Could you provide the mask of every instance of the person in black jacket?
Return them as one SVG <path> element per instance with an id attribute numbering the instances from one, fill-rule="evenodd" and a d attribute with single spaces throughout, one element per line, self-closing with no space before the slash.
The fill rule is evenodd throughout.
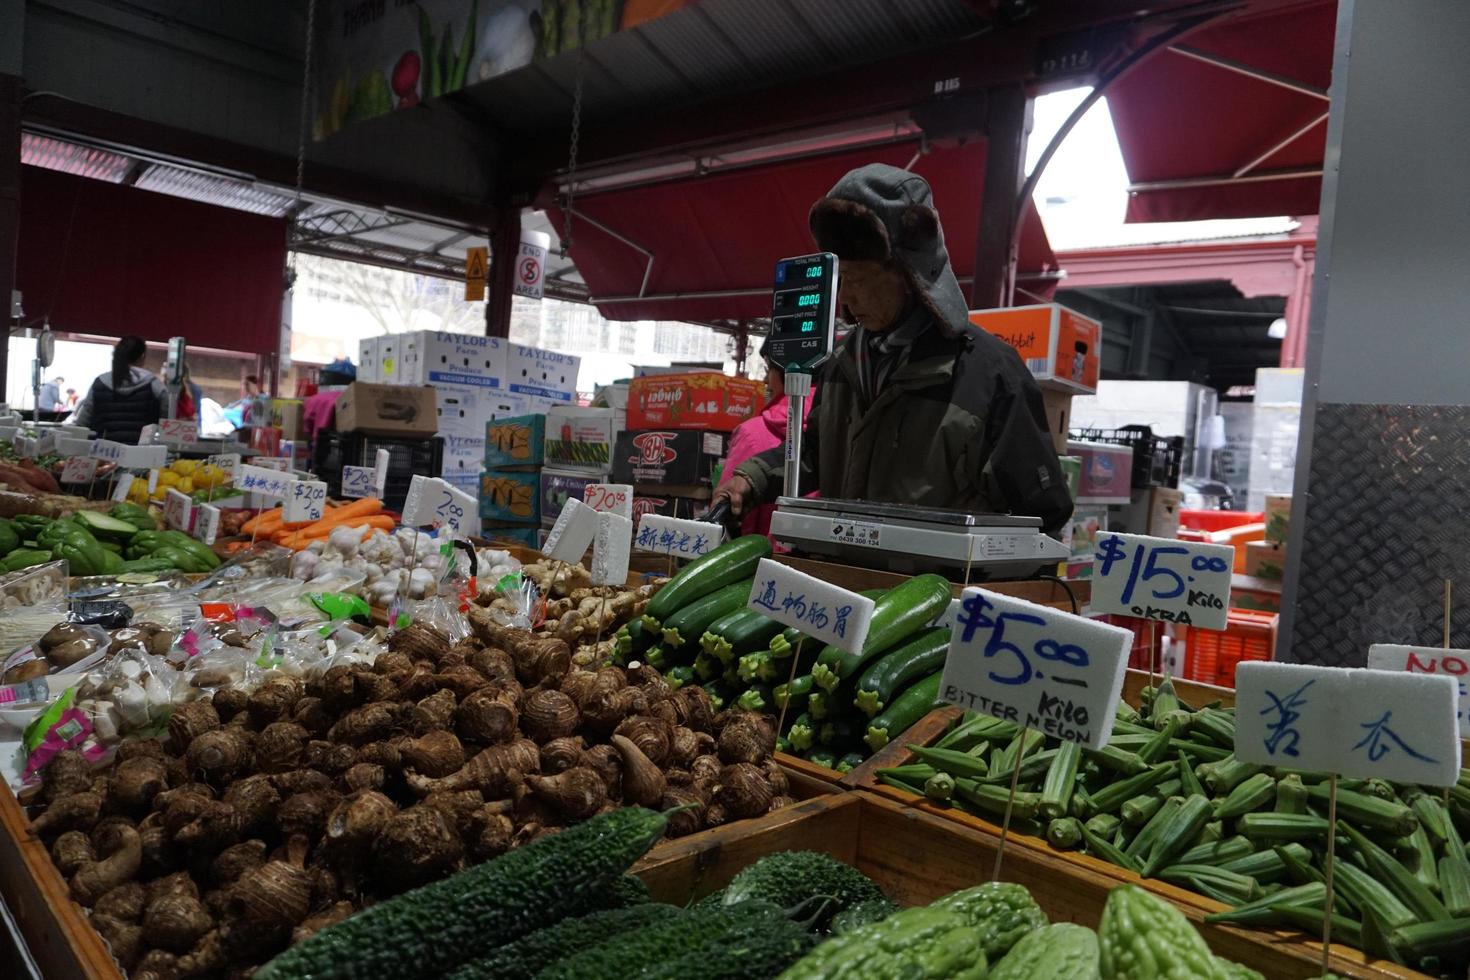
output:
<path id="1" fill-rule="evenodd" d="M 96 377 L 76 414 L 76 424 L 92 428 L 99 438 L 136 445 L 143 427 L 156 423 L 167 414 L 167 391 L 159 378 L 141 367 L 146 351 L 146 344 L 140 337 L 130 335 L 122 337 L 114 348 L 111 372 Z"/>

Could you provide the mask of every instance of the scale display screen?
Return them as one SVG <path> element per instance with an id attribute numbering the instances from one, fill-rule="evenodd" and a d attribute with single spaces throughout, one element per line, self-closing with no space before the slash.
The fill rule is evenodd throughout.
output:
<path id="1" fill-rule="evenodd" d="M 835 319 L 837 259 L 831 252 L 784 259 L 776 264 L 770 339 L 772 358 L 789 369 L 809 370 L 823 361 L 831 352 Z"/>

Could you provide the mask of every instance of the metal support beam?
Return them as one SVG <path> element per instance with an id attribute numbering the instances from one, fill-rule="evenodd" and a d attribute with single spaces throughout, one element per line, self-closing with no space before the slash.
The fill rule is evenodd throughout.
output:
<path id="1" fill-rule="evenodd" d="M 987 148 L 980 219 L 977 237 L 974 283 L 970 295 L 972 308 L 1009 306 L 1015 279 L 1018 235 L 1014 232 L 1021 215 L 1020 191 L 1025 177 L 1026 138 L 1030 128 L 1030 100 L 1022 85 L 1010 85 L 990 89 L 987 104 Z"/>
<path id="2" fill-rule="evenodd" d="M 750 333 L 751 321 L 747 319 L 741 319 L 738 323 L 734 332 L 735 342 L 735 351 L 736 371 L 737 375 L 745 375 L 747 371 L 747 363 L 750 351 Z"/>
<path id="3" fill-rule="evenodd" d="M 1128 354 L 1127 372 L 1130 377 L 1141 379 L 1148 379 L 1150 371 L 1150 361 L 1153 327 L 1156 315 L 1151 308 L 1134 322 Z"/>
<path id="4" fill-rule="evenodd" d="M 518 207 L 506 206 L 499 209 L 499 220 L 492 231 L 490 243 L 491 261 L 486 309 L 486 335 L 493 337 L 508 338 L 509 334 L 521 230 L 521 211 Z"/>
<path id="5" fill-rule="evenodd" d="M 20 210 L 21 94 L 21 80 L 17 76 L 0 74 L 0 310 L 7 326 L 10 322 L 12 290 L 16 289 L 16 262 L 18 247 Z M 0 400 L 6 396 L 8 344 L 0 344 Z M 40 309 L 40 297 L 32 297 L 32 310 Z"/>

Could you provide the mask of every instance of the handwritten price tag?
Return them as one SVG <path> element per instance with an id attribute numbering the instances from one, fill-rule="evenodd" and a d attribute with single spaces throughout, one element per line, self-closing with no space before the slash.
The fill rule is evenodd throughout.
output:
<path id="1" fill-rule="evenodd" d="M 770 559 L 762 559 L 758 566 L 746 606 L 786 626 L 796 628 L 821 643 L 834 645 L 852 654 L 860 650 L 866 640 L 874 607 L 874 600 L 831 584 Z"/>
<path id="2" fill-rule="evenodd" d="M 327 495 L 326 483 L 319 481 L 290 480 L 286 485 L 283 520 L 287 523 L 321 520 Z"/>
<path id="3" fill-rule="evenodd" d="M 688 559 L 697 558 L 713 550 L 724 541 L 724 527 L 711 523 L 647 514 L 641 518 L 634 544 L 637 549 Z"/>
<path id="4" fill-rule="evenodd" d="M 73 456 L 66 461 L 61 475 L 60 482 L 68 484 L 75 484 L 88 483 L 94 479 L 98 463 L 96 458 L 81 456 Z"/>
<path id="5" fill-rule="evenodd" d="M 627 581 L 633 526 L 632 520 L 617 512 L 607 511 L 599 513 L 599 527 L 594 541 L 591 568 L 591 578 L 594 585 L 624 586 Z"/>
<path id="6" fill-rule="evenodd" d="M 121 503 L 127 500 L 133 483 L 135 478 L 133 474 L 127 473 L 122 473 L 118 477 L 111 496 L 112 501 Z"/>
<path id="7" fill-rule="evenodd" d="M 252 462 L 257 467 L 281 471 L 286 471 L 291 469 L 292 460 L 288 457 L 255 457 Z"/>
<path id="8" fill-rule="evenodd" d="M 375 470 L 371 467 L 365 467 L 346 465 L 342 468 L 341 487 L 341 497 L 346 498 L 362 498 L 375 496 L 377 491 L 374 485 Z"/>
<path id="9" fill-rule="evenodd" d="M 114 462 L 123 467 L 136 470 L 161 468 L 167 464 L 168 449 L 164 446 L 131 446 L 113 441 L 100 439 L 93 442 L 90 455 L 99 459 Z"/>
<path id="10" fill-rule="evenodd" d="M 157 487 L 160 470 L 156 468 L 148 470 L 147 479 L 147 492 L 151 500 Z"/>
<path id="11" fill-rule="evenodd" d="M 1455 785 L 1462 761 L 1457 721 L 1457 684 L 1451 676 L 1251 661 L 1241 663 L 1237 669 L 1235 756 L 1246 762 L 1432 786 Z"/>
<path id="12" fill-rule="evenodd" d="M 279 498 L 284 497 L 290 479 L 277 470 L 243 463 L 240 468 L 240 475 L 236 480 L 236 489 L 247 492 L 252 492 Z"/>
<path id="13" fill-rule="evenodd" d="M 589 484 L 585 487 L 583 499 L 586 505 L 599 512 L 610 512 L 618 514 L 632 521 L 633 486 L 629 485 L 613 484 Z"/>
<path id="14" fill-rule="evenodd" d="M 164 511 L 165 523 L 171 528 L 188 532 L 190 527 L 193 505 L 192 499 L 186 494 L 174 489 L 170 488 L 165 492 Z"/>
<path id="15" fill-rule="evenodd" d="M 240 468 L 242 464 L 242 456 L 238 453 L 222 453 L 208 456 L 206 460 L 206 465 L 210 465 L 229 474 L 231 480 L 238 480 L 240 476 Z"/>
<path id="16" fill-rule="evenodd" d="M 544 555 L 552 559 L 572 563 L 578 563 L 597 535 L 600 525 L 600 515 L 580 501 L 569 499 L 559 515 L 541 550 Z"/>
<path id="17" fill-rule="evenodd" d="M 1094 749 L 1104 748 L 1110 739 L 1133 639 L 1130 631 L 1007 596 L 972 588 L 966 589 L 955 621 L 940 687 L 941 699 Z"/>
<path id="18" fill-rule="evenodd" d="M 1216 630 L 1226 629 L 1235 550 L 1225 546 L 1108 532 L 1098 536 L 1093 575 L 1091 608 L 1095 612 L 1146 618 Z"/>
<path id="19" fill-rule="evenodd" d="M 197 421 L 184 419 L 165 419 L 158 422 L 157 431 L 160 438 L 169 443 L 189 443 L 198 441 L 199 428 Z"/>
<path id="20" fill-rule="evenodd" d="M 435 509 L 435 520 L 438 524 L 449 527 L 458 535 L 467 536 L 478 530 L 478 505 L 476 500 L 440 478 L 437 482 L 438 499 Z"/>
<path id="21" fill-rule="evenodd" d="M 1461 738 L 1470 738 L 1470 650 L 1430 648 L 1383 644 L 1374 644 L 1369 647 L 1367 666 L 1372 669 L 1423 674 L 1441 674 L 1453 677 L 1458 685 L 1458 721 Z"/>
<path id="22" fill-rule="evenodd" d="M 210 504 L 199 504 L 196 510 L 192 535 L 205 544 L 212 545 L 217 538 L 221 515 L 220 509 Z"/>

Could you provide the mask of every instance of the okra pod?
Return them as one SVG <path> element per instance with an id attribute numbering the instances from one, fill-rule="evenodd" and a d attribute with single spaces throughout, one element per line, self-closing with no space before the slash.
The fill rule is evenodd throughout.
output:
<path id="1" fill-rule="evenodd" d="M 1092 813 L 1110 813 L 1117 812 L 1124 802 L 1166 781 L 1175 767 L 1168 765 L 1161 765 L 1107 785 L 1091 794 Z"/>
<path id="2" fill-rule="evenodd" d="M 1203 796 L 1192 796 L 1185 800 L 1169 823 L 1161 830 L 1144 865 L 1143 875 L 1151 877 L 1160 869 L 1174 862 L 1174 857 L 1190 847 L 1199 832 L 1209 820 L 1213 808 L 1210 800 Z"/>
<path id="3" fill-rule="evenodd" d="M 1269 923 L 1273 921 L 1273 906 L 1310 907 L 1314 905 L 1320 910 L 1326 896 L 1325 885 L 1315 883 L 1281 890 L 1259 899 L 1225 910 L 1205 916 L 1203 921 L 1208 923 L 1255 924 Z"/>
<path id="4" fill-rule="evenodd" d="M 1382 831 L 1394 837 L 1408 837 L 1418 825 L 1418 819 L 1409 807 L 1396 801 L 1390 801 L 1374 796 L 1339 788 L 1337 794 L 1337 812 L 1340 819 L 1362 828 Z M 1329 786 L 1311 786 L 1307 788 L 1308 798 L 1324 805 L 1331 795 Z"/>
<path id="5" fill-rule="evenodd" d="M 1246 857 L 1256 853 L 1256 847 L 1247 839 L 1239 835 L 1222 840 L 1196 845 L 1179 855 L 1176 863 L 1220 866 L 1237 859 Z"/>
<path id="6" fill-rule="evenodd" d="M 1172 797 L 1160 809 L 1138 832 L 1124 849 L 1125 853 L 1142 866 L 1148 857 L 1157 838 L 1179 809 L 1181 804 Z"/>
<path id="7" fill-rule="evenodd" d="M 1274 808 L 1274 812 L 1286 814 L 1307 814 L 1308 790 L 1298 775 L 1290 774 L 1281 778 L 1276 782 Z"/>
<path id="8" fill-rule="evenodd" d="M 1253 775 L 1236 785 L 1223 800 L 1216 804 L 1213 815 L 1215 819 L 1232 819 L 1245 813 L 1261 809 L 1273 803 L 1276 794 L 1275 781 L 1271 775 L 1263 772 Z"/>
<path id="9" fill-rule="evenodd" d="M 1077 848 L 1082 842 L 1083 838 L 1081 822 L 1071 817 L 1060 817 L 1049 821 L 1046 830 L 1046 837 L 1049 843 L 1060 849 L 1067 850 Z"/>
<path id="10" fill-rule="evenodd" d="M 1068 741 L 1063 743 L 1050 761 L 1042 787 L 1039 811 L 1043 819 L 1054 820 L 1067 814 L 1077 780 L 1077 772 L 1080 765 L 1082 747 L 1080 743 Z"/>
<path id="11" fill-rule="evenodd" d="M 1084 823 L 1083 834 L 1088 852 L 1101 859 L 1119 867 L 1136 872 L 1140 870 L 1139 864 L 1105 836 L 1093 833 Z"/>

